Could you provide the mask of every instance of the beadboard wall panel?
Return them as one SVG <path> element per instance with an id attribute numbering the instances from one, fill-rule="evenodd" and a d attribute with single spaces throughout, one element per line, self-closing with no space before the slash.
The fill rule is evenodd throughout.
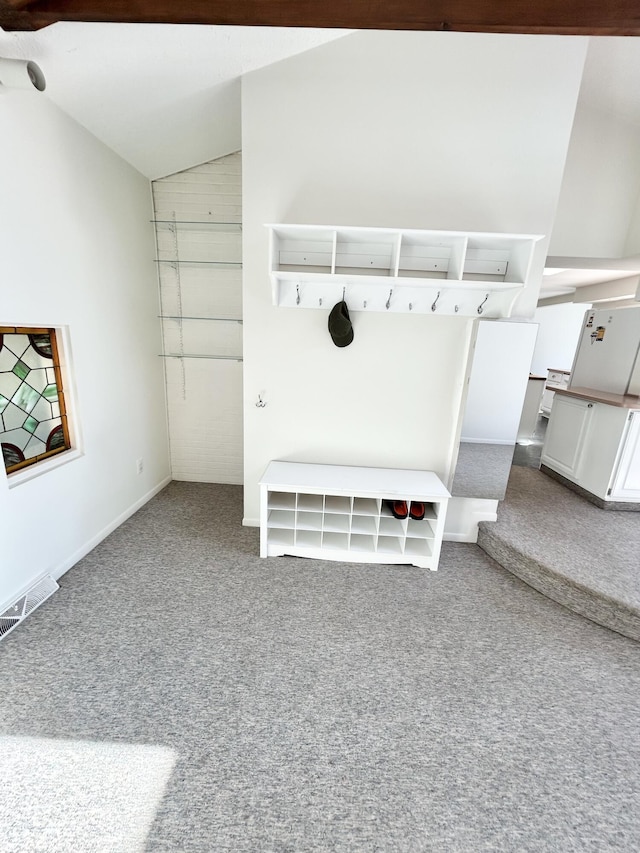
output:
<path id="1" fill-rule="evenodd" d="M 242 310 L 242 171 L 240 152 L 152 182 L 160 293 L 172 476 L 176 480 L 241 484 L 243 479 Z"/>

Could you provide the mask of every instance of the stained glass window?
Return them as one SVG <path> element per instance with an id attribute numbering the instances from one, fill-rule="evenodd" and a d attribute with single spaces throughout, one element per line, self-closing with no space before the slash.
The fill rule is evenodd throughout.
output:
<path id="1" fill-rule="evenodd" d="M 10 473 L 70 448 L 66 411 L 55 329 L 8 327 L 0 326 L 0 441 L 6 472 Z"/>

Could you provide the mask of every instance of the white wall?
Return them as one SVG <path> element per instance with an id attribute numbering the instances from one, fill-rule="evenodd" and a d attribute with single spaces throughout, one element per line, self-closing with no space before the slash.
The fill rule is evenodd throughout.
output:
<path id="1" fill-rule="evenodd" d="M 576 115 L 549 253 L 556 256 L 607 258 L 614 258 L 640 251 L 640 220 L 633 219 L 640 193 L 640 127 L 611 114 L 587 108 L 579 102 Z M 631 226 L 630 236 L 627 241 L 627 233 Z"/>
<path id="2" fill-rule="evenodd" d="M 589 306 L 582 304 L 567 303 L 541 307 L 537 309 L 534 319 L 539 325 L 539 330 L 532 361 L 531 368 L 532 373 L 546 377 L 548 369 L 571 370 L 573 360 L 581 332 L 585 312 Z"/>
<path id="3" fill-rule="evenodd" d="M 623 251 L 624 256 L 640 255 L 640 188 L 634 210 L 631 217 Z"/>
<path id="4" fill-rule="evenodd" d="M 10 489 L 4 470 L 0 474 L 0 602 L 9 601 L 46 571 L 58 577 L 167 479 L 169 471 L 162 361 L 158 356 L 160 343 L 156 272 L 149 182 L 38 93 L 0 90 L 0 161 L 2 165 L 2 190 L 0 194 L 0 253 L 3 271 L 0 283 L 0 323 L 67 326 L 71 343 L 71 365 L 75 389 L 75 411 L 80 428 L 82 456 Z M 136 459 L 144 458 L 143 474 L 136 474 Z"/>
<path id="5" fill-rule="evenodd" d="M 153 146 L 149 146 L 149 134 L 132 134 L 127 142 L 132 162 L 144 164 L 148 174 L 155 178 L 165 176 L 234 152 L 239 149 L 241 137 L 240 118 L 240 80 L 236 79 L 216 86 L 204 92 L 199 91 L 171 105 L 170 112 L 165 108 L 157 110 L 155 114 L 146 118 L 158 127 Z"/>
<path id="6" fill-rule="evenodd" d="M 258 479 L 270 459 L 427 468 L 447 479 L 454 451 L 472 322 L 455 318 L 355 313 L 355 343 L 338 350 L 328 337 L 326 312 L 273 308 L 267 275 L 267 222 L 279 222 L 478 230 L 549 234 L 561 179 L 586 46 L 584 39 L 437 33 L 356 33 L 243 78 L 245 414 L 245 521 L 258 519 Z M 518 301 L 518 314 L 533 314 L 540 278 Z M 539 242 L 535 266 L 540 276 L 548 240 Z M 268 406 L 255 408 L 259 392 Z"/>

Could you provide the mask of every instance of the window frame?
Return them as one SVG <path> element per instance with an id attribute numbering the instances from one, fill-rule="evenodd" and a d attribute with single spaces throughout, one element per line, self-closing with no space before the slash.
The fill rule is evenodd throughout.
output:
<path id="1" fill-rule="evenodd" d="M 66 398 L 66 390 L 60 356 L 61 351 L 58 341 L 58 335 L 64 336 L 63 330 L 56 327 L 30 326 L 18 325 L 14 326 L 0 325 L 0 335 L 19 334 L 23 335 L 46 334 L 50 336 L 52 355 L 52 362 L 57 390 L 61 424 L 64 438 L 64 446 L 38 454 L 9 467 L 3 466 L 7 480 L 28 469 L 34 469 L 41 463 L 54 457 L 60 456 L 74 449 L 71 436 Z"/>

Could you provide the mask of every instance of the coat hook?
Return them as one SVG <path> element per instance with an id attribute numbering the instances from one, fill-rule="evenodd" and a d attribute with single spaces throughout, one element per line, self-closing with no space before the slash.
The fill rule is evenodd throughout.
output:
<path id="1" fill-rule="evenodd" d="M 459 305 L 456 304 L 454 307 L 455 313 L 458 313 L 459 311 Z"/>
<path id="2" fill-rule="evenodd" d="M 411 302 L 409 302 L 409 311 L 412 311 L 413 306 Z"/>
<path id="3" fill-rule="evenodd" d="M 489 293 L 487 293 L 482 303 L 478 306 L 477 311 L 478 315 L 483 313 L 483 307 L 484 305 L 487 301 L 489 297 Z"/>
<path id="4" fill-rule="evenodd" d="M 255 404 L 256 407 L 261 408 L 266 407 L 266 403 L 262 400 L 262 398 L 260 394 L 258 396 L 258 400 Z"/>
<path id="5" fill-rule="evenodd" d="M 320 297 L 319 300 L 319 307 L 322 307 L 322 303 L 323 303 L 322 297 Z"/>
<path id="6" fill-rule="evenodd" d="M 299 305 L 301 297 L 300 296 L 299 285 L 296 285 L 297 296 L 296 299 L 296 305 Z"/>
<path id="7" fill-rule="evenodd" d="M 343 286 L 342 299 L 342 301 L 345 301 L 345 295 L 346 287 Z"/>
<path id="8" fill-rule="evenodd" d="M 367 300 L 364 300 L 363 304 L 363 308 L 365 308 L 366 310 L 367 304 Z"/>
<path id="9" fill-rule="evenodd" d="M 386 309 L 388 310 L 390 307 L 391 299 L 393 291 L 393 289 L 390 289 L 390 291 L 388 299 L 386 303 Z"/>
<path id="10" fill-rule="evenodd" d="M 432 312 L 436 311 L 437 304 L 440 297 L 440 291 L 438 291 L 435 301 L 432 304 L 431 308 Z"/>

